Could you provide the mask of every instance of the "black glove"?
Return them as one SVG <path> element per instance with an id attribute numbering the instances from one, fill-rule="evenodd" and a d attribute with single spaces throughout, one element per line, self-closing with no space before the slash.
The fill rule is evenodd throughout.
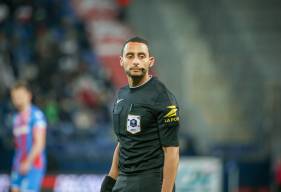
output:
<path id="1" fill-rule="evenodd" d="M 116 182 L 116 180 L 109 176 L 105 176 L 101 185 L 101 187 L 100 192 L 112 192 L 112 190 Z"/>

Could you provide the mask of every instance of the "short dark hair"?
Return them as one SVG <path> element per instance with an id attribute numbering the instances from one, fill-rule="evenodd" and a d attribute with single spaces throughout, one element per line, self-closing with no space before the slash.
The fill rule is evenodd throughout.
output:
<path id="1" fill-rule="evenodd" d="M 23 80 L 18 80 L 20 81 L 15 82 L 12 87 L 11 90 L 20 89 L 18 88 L 23 88 L 30 92 L 31 92 L 31 88 L 28 82 Z"/>
<path id="2" fill-rule="evenodd" d="M 133 37 L 127 40 L 123 45 L 121 52 L 121 56 L 123 56 L 124 49 L 126 45 L 130 42 L 134 42 L 141 43 L 145 44 L 148 48 L 149 55 L 150 53 L 149 48 L 149 44 L 148 41 L 143 38 L 136 36 L 134 37 Z"/>

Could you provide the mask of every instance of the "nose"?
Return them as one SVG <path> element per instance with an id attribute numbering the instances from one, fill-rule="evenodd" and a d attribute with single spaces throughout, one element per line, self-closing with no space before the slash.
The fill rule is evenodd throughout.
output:
<path id="1" fill-rule="evenodd" d="M 136 68 L 139 64 L 139 62 L 138 58 L 135 58 L 132 63 Z"/>

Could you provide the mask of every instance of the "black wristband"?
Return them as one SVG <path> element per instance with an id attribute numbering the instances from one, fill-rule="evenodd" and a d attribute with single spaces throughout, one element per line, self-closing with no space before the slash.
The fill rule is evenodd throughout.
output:
<path id="1" fill-rule="evenodd" d="M 101 189 L 100 192 L 112 192 L 112 190 L 116 182 L 116 180 L 111 177 L 107 175 L 108 176 L 105 176 L 101 185 Z"/>

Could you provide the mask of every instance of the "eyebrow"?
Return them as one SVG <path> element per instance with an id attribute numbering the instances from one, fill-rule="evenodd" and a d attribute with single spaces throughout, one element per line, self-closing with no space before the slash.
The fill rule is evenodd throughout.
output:
<path id="1" fill-rule="evenodd" d="M 129 52 L 125 54 L 127 55 L 125 56 L 130 55 L 134 55 L 136 53 L 133 52 Z M 144 52 L 138 52 L 137 55 L 146 55 L 146 53 Z"/>

